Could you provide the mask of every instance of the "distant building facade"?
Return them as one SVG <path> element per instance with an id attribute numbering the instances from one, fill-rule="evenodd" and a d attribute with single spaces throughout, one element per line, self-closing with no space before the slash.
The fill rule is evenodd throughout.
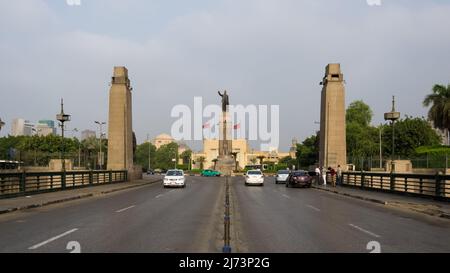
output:
<path id="1" fill-rule="evenodd" d="M 253 165 L 259 165 L 261 157 L 263 158 L 263 162 L 277 164 L 278 164 L 281 159 L 290 156 L 290 152 L 279 152 L 278 149 L 274 148 L 269 151 L 258 151 L 251 149 L 246 139 L 232 139 L 232 149 L 233 153 L 236 153 L 236 157 L 237 165 L 238 169 L 245 169 L 246 166 Z M 193 168 L 199 169 L 201 164 L 199 159 L 204 157 L 205 161 L 203 163 L 204 169 L 213 169 L 215 164 L 214 163 L 215 159 L 217 159 L 219 155 L 219 139 L 204 139 L 203 144 L 203 151 L 198 153 L 193 154 L 193 160 L 195 163 Z"/>
<path id="2" fill-rule="evenodd" d="M 153 139 L 151 143 L 158 149 L 165 145 L 175 142 L 175 139 L 171 136 L 167 134 L 161 134 L 159 135 Z"/>
<path id="3" fill-rule="evenodd" d="M 55 122 L 51 120 L 40 120 L 36 126 L 35 125 L 35 130 L 34 130 L 37 135 L 40 136 L 56 135 L 56 133 Z"/>
<path id="4" fill-rule="evenodd" d="M 17 118 L 13 120 L 11 128 L 11 135 L 14 136 L 32 136 L 33 134 L 34 125 L 30 123 L 31 122 L 22 118 Z"/>
<path id="5" fill-rule="evenodd" d="M 96 132 L 92 130 L 85 130 L 81 132 L 81 139 L 82 141 L 90 138 L 96 138 Z"/>

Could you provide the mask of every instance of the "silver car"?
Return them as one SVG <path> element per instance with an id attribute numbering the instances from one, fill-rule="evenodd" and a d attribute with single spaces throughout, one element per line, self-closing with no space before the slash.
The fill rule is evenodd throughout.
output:
<path id="1" fill-rule="evenodd" d="M 283 184 L 287 182 L 290 172 L 289 170 L 280 170 L 279 172 L 278 170 L 276 177 L 275 175 L 275 180 L 276 184 Z"/>

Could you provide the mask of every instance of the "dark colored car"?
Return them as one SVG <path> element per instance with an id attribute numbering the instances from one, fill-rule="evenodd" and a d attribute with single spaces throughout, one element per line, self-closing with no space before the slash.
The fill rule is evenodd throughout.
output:
<path id="1" fill-rule="evenodd" d="M 310 188 L 312 185 L 313 177 L 309 175 L 310 174 L 306 171 L 293 171 L 289 176 L 286 183 L 286 187 L 306 187 Z"/>

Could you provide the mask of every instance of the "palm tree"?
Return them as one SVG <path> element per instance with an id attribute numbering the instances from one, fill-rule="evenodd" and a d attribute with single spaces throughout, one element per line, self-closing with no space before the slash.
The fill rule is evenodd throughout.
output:
<path id="1" fill-rule="evenodd" d="M 260 161 L 260 165 L 263 165 L 263 161 L 266 157 L 263 155 L 261 155 L 257 157 Z"/>
<path id="2" fill-rule="evenodd" d="M 447 130 L 447 144 L 449 144 L 450 117 L 450 84 L 446 87 L 443 85 L 435 85 L 432 90 L 432 93 L 425 97 L 423 104 L 426 107 L 432 106 L 431 107 L 428 114 L 429 119 L 434 123 L 434 127 L 443 130 Z"/>
<path id="3" fill-rule="evenodd" d="M 200 156 L 197 160 L 200 164 L 200 169 L 203 170 L 204 168 L 204 163 L 206 160 L 206 158 L 202 156 Z"/>
<path id="4" fill-rule="evenodd" d="M 235 173 L 237 170 L 237 155 L 240 153 L 236 152 L 232 152 L 231 155 L 232 153 L 235 163 Z"/>
<path id="5" fill-rule="evenodd" d="M 213 159 L 212 161 L 214 164 L 214 170 L 216 170 L 216 167 L 218 161 L 220 161 L 216 158 L 217 159 Z"/>

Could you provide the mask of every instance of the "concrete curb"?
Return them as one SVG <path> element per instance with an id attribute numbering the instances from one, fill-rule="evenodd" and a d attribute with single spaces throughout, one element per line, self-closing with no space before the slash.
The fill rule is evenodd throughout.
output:
<path id="1" fill-rule="evenodd" d="M 430 212 L 429 210 L 425 210 L 403 206 L 401 204 L 378 199 L 365 197 L 358 195 L 351 194 L 347 193 L 343 193 L 333 189 L 327 189 L 319 187 L 313 185 L 312 188 L 344 196 L 352 198 L 370 202 L 388 206 L 400 208 L 407 209 L 411 211 L 432 216 L 446 219 L 450 219 L 450 213 L 448 213 L 438 210 L 437 209 L 435 213 Z"/>
<path id="2" fill-rule="evenodd" d="M 98 196 L 107 195 L 107 194 L 125 190 L 135 188 L 142 187 L 148 185 L 157 183 L 162 181 L 160 178 L 159 180 L 153 181 L 147 183 L 143 183 L 138 185 L 132 185 L 124 187 L 113 189 L 106 191 L 100 191 L 102 192 L 96 194 L 94 193 L 80 194 L 75 196 L 59 199 L 46 202 L 39 204 L 33 204 L 21 207 L 11 208 L 0 210 L 0 215 L 4 215 L 5 214 L 23 210 L 31 209 L 36 208 L 43 207 L 56 204 L 88 198 Z"/>

